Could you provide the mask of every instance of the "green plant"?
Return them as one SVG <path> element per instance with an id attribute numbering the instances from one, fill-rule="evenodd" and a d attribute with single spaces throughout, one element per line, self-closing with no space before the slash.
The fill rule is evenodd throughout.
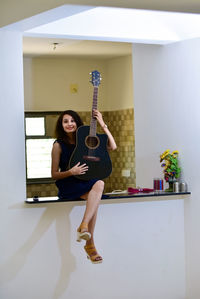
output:
<path id="1" fill-rule="evenodd" d="M 160 155 L 160 162 L 164 162 L 163 161 L 165 162 L 161 164 L 161 168 L 162 166 L 164 168 L 163 173 L 164 171 L 164 177 L 167 182 L 174 178 L 178 178 L 180 176 L 181 168 L 179 167 L 178 160 L 178 151 L 174 151 L 171 153 L 170 154 L 170 150 L 166 150 L 163 154 Z"/>

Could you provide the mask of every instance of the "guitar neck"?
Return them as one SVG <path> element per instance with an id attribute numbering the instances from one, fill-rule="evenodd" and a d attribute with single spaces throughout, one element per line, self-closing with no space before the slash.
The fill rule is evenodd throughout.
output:
<path id="1" fill-rule="evenodd" d="M 94 86 L 93 95 L 92 113 L 90 125 L 90 130 L 89 135 L 92 136 L 96 136 L 96 132 L 97 122 L 96 118 L 93 117 L 93 112 L 94 108 L 96 111 L 97 107 L 97 103 L 98 91 L 98 87 L 96 86 Z"/>

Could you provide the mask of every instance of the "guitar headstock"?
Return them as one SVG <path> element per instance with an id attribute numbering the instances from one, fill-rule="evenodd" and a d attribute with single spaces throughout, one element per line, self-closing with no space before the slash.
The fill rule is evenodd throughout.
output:
<path id="1" fill-rule="evenodd" d="M 94 72 L 93 70 L 90 74 L 90 82 L 94 85 L 92 86 L 98 87 L 100 84 L 100 82 L 102 78 L 101 79 L 101 75 L 96 69 Z"/>

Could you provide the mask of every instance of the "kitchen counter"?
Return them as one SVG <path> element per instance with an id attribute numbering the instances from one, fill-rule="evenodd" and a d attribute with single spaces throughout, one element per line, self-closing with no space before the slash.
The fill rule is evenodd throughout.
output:
<path id="1" fill-rule="evenodd" d="M 129 193 L 123 193 L 103 194 L 102 199 L 104 201 L 109 203 L 111 199 L 116 201 L 117 203 L 119 199 L 120 202 L 139 201 L 159 200 L 174 199 L 182 199 L 191 194 L 191 192 L 177 192 L 179 193 L 162 191 L 162 192 L 137 193 L 133 194 Z M 57 197 L 37 197 L 35 198 L 27 198 L 25 202 L 25 203 L 30 204 L 51 203 L 76 202 L 85 202 L 85 200 L 79 198 L 75 200 L 61 199 Z"/>

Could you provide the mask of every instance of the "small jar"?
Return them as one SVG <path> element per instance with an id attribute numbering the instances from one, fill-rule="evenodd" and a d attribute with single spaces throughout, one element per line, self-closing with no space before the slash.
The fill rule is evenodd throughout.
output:
<path id="1" fill-rule="evenodd" d="M 173 192 L 178 193 L 180 192 L 180 186 L 179 182 L 174 182 L 173 185 Z"/>
<path id="2" fill-rule="evenodd" d="M 180 185 L 180 192 L 187 192 L 187 184 L 185 182 L 181 182 Z"/>

